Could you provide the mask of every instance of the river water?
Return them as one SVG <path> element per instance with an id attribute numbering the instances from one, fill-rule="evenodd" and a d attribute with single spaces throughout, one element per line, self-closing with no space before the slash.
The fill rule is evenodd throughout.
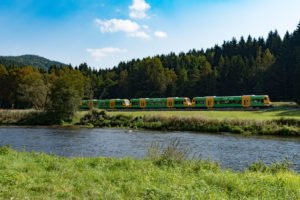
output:
<path id="1" fill-rule="evenodd" d="M 0 127 L 0 146 L 5 145 L 9 145 L 13 148 L 18 150 L 35 151 L 55 154 L 61 156 L 71 157 L 75 156 L 90 157 L 97 157 L 99 156 L 120 158 L 125 157 L 144 158 L 147 154 L 149 146 L 154 143 L 165 145 L 176 139 L 180 142 L 180 147 L 184 149 L 189 149 L 189 153 L 190 157 L 208 159 L 221 163 L 221 167 L 237 170 L 241 170 L 245 168 L 255 161 L 262 160 L 267 163 L 284 160 L 286 158 L 293 162 L 293 170 L 300 172 L 300 138 L 254 137 L 246 137 L 231 135 L 225 135 L 205 134 L 185 132 L 164 132 L 142 131 L 138 130 L 130 131 L 123 129 L 76 129 L 54 128 L 37 127 L 33 128 L 17 127 Z"/>

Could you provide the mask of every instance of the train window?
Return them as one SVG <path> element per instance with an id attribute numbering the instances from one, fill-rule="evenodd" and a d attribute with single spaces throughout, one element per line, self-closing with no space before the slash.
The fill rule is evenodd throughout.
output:
<path id="1" fill-rule="evenodd" d="M 108 102 L 101 102 L 100 101 L 99 106 L 103 107 L 108 106 Z"/>
<path id="2" fill-rule="evenodd" d="M 122 106 L 123 102 L 115 102 L 115 105 L 120 106 Z"/>
<path id="3" fill-rule="evenodd" d="M 175 99 L 174 104 L 182 104 L 183 103 L 182 100 L 176 100 Z"/>
<path id="4" fill-rule="evenodd" d="M 132 104 L 134 106 L 139 106 L 139 101 L 133 101 Z"/>

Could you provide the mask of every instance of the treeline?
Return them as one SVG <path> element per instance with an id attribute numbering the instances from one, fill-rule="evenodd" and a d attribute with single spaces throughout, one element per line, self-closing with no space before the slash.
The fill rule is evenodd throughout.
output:
<path id="1" fill-rule="evenodd" d="M 78 107 L 82 98 L 125 98 L 148 97 L 187 96 L 189 97 L 215 95 L 269 94 L 272 100 L 292 100 L 300 103 L 300 24 L 292 34 L 286 33 L 282 39 L 276 31 L 270 32 L 266 39 L 262 38 L 255 39 L 249 36 L 245 40 L 242 36 L 238 41 L 234 39 L 206 50 L 192 50 L 186 53 L 162 55 L 141 59 L 135 59 L 128 62 L 122 62 L 112 69 L 93 70 L 85 63 L 75 67 L 70 66 L 60 67 L 52 66 L 47 70 L 31 67 L 5 66 L 0 64 L 0 108 L 35 108 L 57 113 L 63 118 L 68 118 Z"/>
<path id="2" fill-rule="evenodd" d="M 91 79 L 94 98 L 118 98 L 149 97 L 186 96 L 192 97 L 196 96 L 217 95 L 267 94 L 270 94 L 271 100 L 300 101 L 300 23 L 296 30 L 291 34 L 287 32 L 282 39 L 277 31 L 271 31 L 266 39 L 262 38 L 255 39 L 250 36 L 246 38 L 242 37 L 238 40 L 234 38 L 230 41 L 206 50 L 192 50 L 186 53 L 162 55 L 141 59 L 135 59 L 128 62 L 122 62 L 116 67 L 112 69 L 95 71 L 90 68 L 85 64 L 80 65 L 78 69 Z"/>
<path id="3" fill-rule="evenodd" d="M 52 116 L 58 120 L 70 120 L 77 109 L 83 97 L 91 96 L 90 80 L 82 74 L 79 70 L 75 70 L 70 67 L 50 68 L 49 71 L 44 71 L 30 66 L 26 67 L 11 67 L 7 68 L 0 64 L 0 108 L 12 108 L 16 109 L 29 108 L 33 108 L 47 111 L 48 116 Z"/>

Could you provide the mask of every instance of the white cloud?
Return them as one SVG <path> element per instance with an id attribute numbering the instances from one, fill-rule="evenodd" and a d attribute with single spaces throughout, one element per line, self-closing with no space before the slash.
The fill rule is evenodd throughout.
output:
<path id="1" fill-rule="evenodd" d="M 154 32 L 154 35 L 159 38 L 166 38 L 167 37 L 167 33 L 161 31 L 158 31 Z"/>
<path id="2" fill-rule="evenodd" d="M 140 27 L 137 23 L 130 20 L 116 19 L 104 20 L 96 19 L 96 24 L 100 27 L 100 31 L 103 33 L 108 32 L 120 32 L 118 31 L 129 33 L 135 32 L 139 30 L 140 28 Z"/>
<path id="3" fill-rule="evenodd" d="M 147 10 L 148 10 L 152 7 L 144 0 L 133 0 L 132 5 L 129 6 L 130 13 L 129 14 L 130 17 L 136 19 L 142 19 L 147 17 L 147 13 L 146 15 Z"/>
<path id="4" fill-rule="evenodd" d="M 111 47 L 107 47 L 103 48 L 93 49 L 89 48 L 85 50 L 92 56 L 90 57 L 93 57 L 96 61 L 100 61 L 105 57 L 113 54 L 125 52 L 128 50 L 124 49 L 123 49 Z"/>
<path id="5" fill-rule="evenodd" d="M 150 37 L 146 32 L 141 29 L 144 27 L 142 27 L 137 23 L 127 19 L 126 20 L 120 19 L 115 19 L 105 20 L 97 19 L 95 21 L 96 23 L 99 27 L 101 32 L 103 33 L 107 33 L 107 32 L 111 33 L 118 32 L 123 32 L 127 33 L 130 37 L 135 37 L 145 39 L 151 38 Z"/>
<path id="6" fill-rule="evenodd" d="M 144 39 L 150 39 L 150 34 L 149 36 L 146 32 L 142 31 L 137 31 L 139 32 L 135 32 L 129 35 L 131 37 L 136 37 Z"/>

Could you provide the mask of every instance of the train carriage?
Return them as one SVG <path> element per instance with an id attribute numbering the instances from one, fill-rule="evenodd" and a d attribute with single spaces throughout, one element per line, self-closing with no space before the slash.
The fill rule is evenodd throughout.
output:
<path id="1" fill-rule="evenodd" d="M 269 98 L 268 95 L 246 95 L 242 96 L 225 96 L 215 97 L 217 96 L 211 97 L 194 97 L 192 101 L 192 107 L 195 108 L 239 108 L 260 107 L 267 107 L 271 106 L 271 103 Z"/>
<path id="2" fill-rule="evenodd" d="M 99 100 L 93 99 L 95 100 L 83 100 L 81 104 L 81 109 L 90 109 L 94 108 L 101 109 L 124 109 L 129 107 L 130 105 L 130 101 L 127 99 L 109 99 Z"/>
<path id="3" fill-rule="evenodd" d="M 242 108 L 242 96 L 227 96 L 225 97 L 215 97 L 214 99 L 215 103 L 214 108 Z"/>
<path id="4" fill-rule="evenodd" d="M 147 98 L 131 99 L 131 108 L 136 109 L 153 109 L 172 108 L 183 108 L 190 107 L 191 105 L 190 99 L 186 97 L 171 97 L 167 98 Z"/>
<path id="5" fill-rule="evenodd" d="M 93 108 L 104 109 L 158 109 L 173 109 L 196 108 L 204 109 L 221 108 L 254 108 L 269 107 L 271 106 L 271 102 L 268 95 L 245 95 L 243 96 L 218 96 L 198 97 L 194 97 L 191 102 L 188 97 L 179 97 L 157 98 L 137 98 L 129 100 L 127 99 L 111 99 L 99 100 L 95 99 L 91 100 L 82 100 L 81 105 L 81 109 L 89 109 Z"/>

